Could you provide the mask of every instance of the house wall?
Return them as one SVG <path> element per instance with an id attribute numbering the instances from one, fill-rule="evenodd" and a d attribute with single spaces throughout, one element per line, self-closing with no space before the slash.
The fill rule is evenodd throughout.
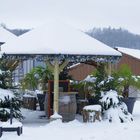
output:
<path id="1" fill-rule="evenodd" d="M 123 53 L 123 54 L 118 64 L 117 63 L 117 68 L 120 68 L 121 65 L 126 64 L 130 67 L 134 75 L 140 75 L 140 59 L 138 59 Z"/>
<path id="2" fill-rule="evenodd" d="M 74 67 L 70 68 L 69 72 L 69 76 L 70 74 L 74 80 L 76 80 L 80 81 L 86 78 L 87 76 L 88 75 L 92 73 L 95 69 L 95 67 L 94 66 L 82 63 Z"/>

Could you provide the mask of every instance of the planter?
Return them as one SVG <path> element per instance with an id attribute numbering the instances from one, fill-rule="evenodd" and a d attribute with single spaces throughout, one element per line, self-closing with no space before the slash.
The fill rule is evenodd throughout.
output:
<path id="1" fill-rule="evenodd" d="M 73 121 L 75 118 L 77 108 L 76 99 L 76 93 L 72 92 L 60 92 L 59 101 L 59 113 L 62 117 L 64 119 L 62 119 L 64 122 Z"/>
<path id="2" fill-rule="evenodd" d="M 45 98 L 45 94 L 37 94 L 37 96 L 40 108 L 40 111 L 44 111 L 44 104 Z"/>
<path id="3" fill-rule="evenodd" d="M 27 96 L 23 97 L 23 107 L 28 109 L 35 110 L 36 110 L 36 97 L 30 96 Z"/>
<path id="4" fill-rule="evenodd" d="M 132 97 L 128 97 L 130 98 L 122 98 L 122 101 L 127 105 L 128 111 L 128 112 L 132 114 L 133 112 L 134 105 L 136 100 L 136 98 Z"/>
<path id="5" fill-rule="evenodd" d="M 102 98 L 98 97 L 95 97 L 93 98 L 89 98 L 88 101 L 89 105 L 93 105 L 100 104 L 99 100 Z"/>

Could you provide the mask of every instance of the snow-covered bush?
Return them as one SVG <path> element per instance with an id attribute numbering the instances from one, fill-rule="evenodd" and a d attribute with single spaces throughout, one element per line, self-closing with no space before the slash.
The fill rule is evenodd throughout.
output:
<path id="1" fill-rule="evenodd" d="M 6 59 L 2 58 L 0 60 L 0 121 L 7 121 L 10 117 L 10 108 L 13 108 L 13 117 L 16 118 L 20 118 L 18 119 L 22 118 L 22 116 L 20 112 L 21 103 L 19 99 L 20 98 L 18 98 L 13 94 L 16 93 L 11 91 L 8 89 L 14 89 L 14 88 L 12 84 L 13 80 L 12 82 L 12 70 L 14 69 L 11 69 L 11 65 L 8 65 L 15 61 L 10 61 Z M 7 88 L 8 90 L 6 90 Z"/>
<path id="2" fill-rule="evenodd" d="M 10 117 L 10 110 L 12 106 L 13 118 L 21 119 L 22 117 L 22 115 L 20 111 L 21 103 L 19 99 L 17 98 L 16 97 L 13 92 L 8 90 L 0 89 L 0 121 L 7 121 Z"/>
<path id="3" fill-rule="evenodd" d="M 111 122 L 129 122 L 133 120 L 132 115 L 128 112 L 127 107 L 124 102 L 122 102 L 117 92 L 113 90 L 110 90 L 110 91 L 103 93 L 102 94 L 102 99 L 100 101 L 102 106 L 104 119 L 108 119 Z"/>
<path id="4" fill-rule="evenodd" d="M 106 66 L 107 65 L 103 63 L 99 63 L 101 64 L 98 64 L 97 69 L 89 78 L 88 76 L 88 81 L 90 82 L 88 82 L 90 87 L 93 87 L 91 88 L 92 90 L 92 94 L 93 92 L 95 96 L 100 98 L 101 97 L 101 93 L 104 92 L 106 92 L 110 90 L 117 90 L 117 89 L 119 82 L 117 82 L 117 81 L 114 76 L 115 75 L 111 75 L 111 76 L 107 74 L 107 72 L 105 68 Z"/>
<path id="5" fill-rule="evenodd" d="M 12 79 L 11 75 L 12 75 L 10 70 L 9 69 L 6 64 L 6 60 L 5 62 L 4 60 L 0 58 L 0 88 L 5 89 L 13 87 L 12 86 Z"/>

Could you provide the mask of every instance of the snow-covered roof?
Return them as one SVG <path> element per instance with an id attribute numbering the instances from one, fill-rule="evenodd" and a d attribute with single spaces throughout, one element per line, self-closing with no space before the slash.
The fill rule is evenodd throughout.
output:
<path id="1" fill-rule="evenodd" d="M 140 59 L 140 50 L 138 49 L 134 49 L 121 47 L 116 47 L 118 50 L 119 51 L 126 54 L 134 57 L 138 59 Z"/>
<path id="2" fill-rule="evenodd" d="M 94 77 L 90 75 L 89 75 L 83 80 L 81 81 L 84 82 L 95 82 L 96 81 L 96 77 Z"/>
<path id="3" fill-rule="evenodd" d="M 0 27 L 0 42 L 4 43 L 8 41 L 9 39 L 13 39 L 17 38 L 17 36 L 3 28 L 4 27 Z"/>
<path id="4" fill-rule="evenodd" d="M 18 38 L 8 42 L 6 44 L 2 45 L 2 51 L 6 53 L 7 54 L 57 54 L 86 55 L 96 55 L 115 56 L 121 56 L 121 53 L 93 38 L 83 32 L 68 25 L 62 23 L 56 22 L 50 22 L 43 26 L 32 30 L 18 37 Z"/>
<path id="5" fill-rule="evenodd" d="M 68 68 L 70 69 L 75 67 L 81 64 L 82 63 L 77 63 L 72 65 Z"/>

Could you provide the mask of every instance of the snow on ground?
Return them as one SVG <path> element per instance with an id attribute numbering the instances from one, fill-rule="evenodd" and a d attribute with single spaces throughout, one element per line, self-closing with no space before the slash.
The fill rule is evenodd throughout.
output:
<path id="1" fill-rule="evenodd" d="M 44 120 L 44 124 L 39 122 L 34 122 L 35 123 L 39 125 L 34 125 L 33 126 L 33 121 L 37 121 L 39 115 L 43 115 L 43 112 L 36 111 L 22 110 L 23 113 L 24 111 L 24 115 L 27 115 L 26 122 L 27 123 L 23 122 L 23 135 L 19 136 L 17 136 L 16 132 L 5 132 L 1 138 L 1 140 L 47 140 L 75 140 L 120 140 L 133 140 L 139 140 L 140 138 L 140 101 L 137 101 L 135 105 L 133 116 L 134 116 L 134 122 L 130 123 L 111 123 L 103 121 L 102 122 L 88 123 L 84 123 L 78 120 L 75 120 L 71 122 L 67 123 L 63 123 L 59 120 L 48 123 L 48 122 L 45 117 Z M 32 123 L 29 123 L 29 120 L 32 120 Z"/>
<path id="2" fill-rule="evenodd" d="M 48 121 L 46 117 L 43 116 L 45 116 L 45 112 L 44 111 L 40 111 L 36 110 L 38 111 L 32 111 L 27 109 L 23 109 L 22 107 L 21 111 L 23 116 L 24 116 L 24 120 L 22 121 L 23 125 L 24 126 L 33 127 L 31 126 L 35 127 L 34 126 L 38 127 L 39 126 L 44 126 L 47 122 L 48 124 Z"/>

